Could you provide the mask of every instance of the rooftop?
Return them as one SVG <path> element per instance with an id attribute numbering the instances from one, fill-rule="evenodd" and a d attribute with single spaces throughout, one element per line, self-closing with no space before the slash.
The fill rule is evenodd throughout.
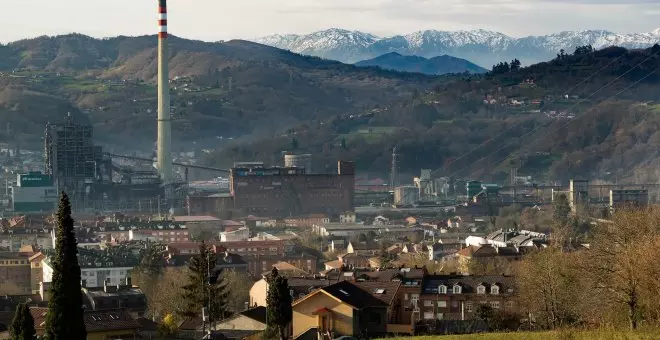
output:
<path id="1" fill-rule="evenodd" d="M 348 281 L 341 281 L 332 285 L 322 288 L 323 291 L 351 306 L 355 308 L 360 309 L 367 307 L 386 307 L 388 304 L 377 298 L 369 292 Z"/>
<path id="2" fill-rule="evenodd" d="M 174 221 L 179 222 L 218 222 L 222 221 L 221 219 L 211 216 L 174 216 Z"/>

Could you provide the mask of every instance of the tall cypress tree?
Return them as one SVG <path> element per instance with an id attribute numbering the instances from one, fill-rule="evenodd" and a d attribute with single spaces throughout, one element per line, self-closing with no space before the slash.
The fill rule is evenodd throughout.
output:
<path id="1" fill-rule="evenodd" d="M 30 313 L 29 307 L 27 303 L 22 303 L 17 306 L 14 318 L 11 325 L 10 330 L 10 340 L 32 340 L 36 337 L 36 332 L 34 324 L 34 320 Z"/>
<path id="2" fill-rule="evenodd" d="M 201 313 L 204 307 L 209 307 L 209 319 L 210 323 L 220 320 L 226 316 L 228 291 L 222 276 L 214 271 L 216 263 L 216 255 L 203 241 L 200 246 L 200 250 L 198 254 L 191 258 L 189 265 L 189 281 L 183 288 L 182 298 L 188 303 L 185 309 L 181 314 L 185 317 L 190 318 L 198 317 Z"/>
<path id="3" fill-rule="evenodd" d="M 69 199 L 66 193 L 62 192 L 57 213 L 57 227 L 55 253 L 50 260 L 53 271 L 48 312 L 46 316 L 45 337 L 49 340 L 86 340 L 86 332 L 83 311 L 83 299 L 81 289 L 81 272 L 77 256 L 78 252 L 74 229 L 74 222 L 71 216 L 71 207 Z"/>
<path id="4" fill-rule="evenodd" d="M 286 340 L 286 330 L 289 324 L 292 320 L 292 298 L 288 284 L 288 280 L 284 277 L 280 276 L 276 268 L 273 268 L 269 280 L 267 295 L 267 318 L 269 326 L 277 326 L 281 340 Z"/>

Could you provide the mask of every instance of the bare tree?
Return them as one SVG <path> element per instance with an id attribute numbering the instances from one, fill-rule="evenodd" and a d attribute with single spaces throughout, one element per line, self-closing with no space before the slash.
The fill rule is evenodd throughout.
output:
<path id="1" fill-rule="evenodd" d="M 630 329 L 637 329 L 639 324 L 643 317 L 642 311 L 649 305 L 643 298 L 648 287 L 644 284 L 647 280 L 650 273 L 646 270 L 648 258 L 645 247 L 651 241 L 657 239 L 660 222 L 660 211 L 650 208 L 642 210 L 625 210 L 619 211 L 613 216 L 612 223 L 601 225 L 595 230 L 588 261 L 586 265 L 594 287 L 599 292 L 599 299 L 609 302 L 612 308 L 625 308 Z"/>

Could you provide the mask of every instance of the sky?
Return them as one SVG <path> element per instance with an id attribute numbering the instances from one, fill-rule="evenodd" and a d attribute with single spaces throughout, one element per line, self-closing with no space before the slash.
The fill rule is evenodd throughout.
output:
<path id="1" fill-rule="evenodd" d="M 648 32 L 660 27 L 660 0 L 168 0 L 169 33 L 186 38 L 213 41 L 241 38 L 246 39 L 278 33 L 306 33 L 334 27 L 368 32 L 382 36 L 407 33 L 427 29 L 449 30 L 484 29 L 501 32 L 516 37 L 547 34 L 567 30 L 604 29 L 623 33 Z M 44 35 L 54 35 L 76 32 L 98 37 L 155 34 L 157 0 L 0 0 L 0 43 Z"/>

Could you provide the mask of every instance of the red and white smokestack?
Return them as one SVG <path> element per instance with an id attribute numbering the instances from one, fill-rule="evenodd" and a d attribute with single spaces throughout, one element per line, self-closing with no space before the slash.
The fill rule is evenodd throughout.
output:
<path id="1" fill-rule="evenodd" d="M 172 182 L 173 173 L 172 168 L 171 141 L 171 119 L 169 89 L 169 72 L 168 63 L 169 55 L 168 51 L 167 14 L 167 9 L 166 0 L 159 0 L 159 13 L 158 24 L 159 28 L 158 39 L 158 130 L 157 153 L 157 160 L 159 172 L 162 180 L 166 187 L 166 196 L 169 196 L 169 186 Z"/>
<path id="2" fill-rule="evenodd" d="M 167 38 L 167 9 L 166 0 L 159 0 L 159 16 L 158 21 L 159 31 L 159 35 L 158 33 L 159 38 L 163 39 Z"/>

